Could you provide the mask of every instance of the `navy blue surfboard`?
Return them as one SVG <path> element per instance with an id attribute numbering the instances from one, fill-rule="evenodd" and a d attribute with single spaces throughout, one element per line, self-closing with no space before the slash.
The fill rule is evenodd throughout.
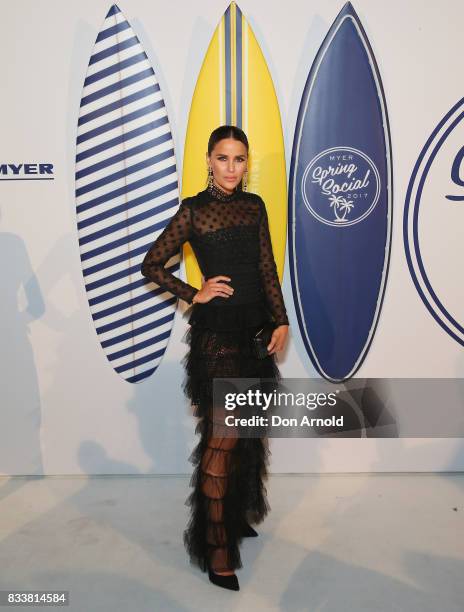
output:
<path id="1" fill-rule="evenodd" d="M 372 342 L 379 317 L 386 285 L 390 253 L 392 218 L 392 167 L 390 133 L 385 98 L 377 65 L 366 34 L 352 5 L 348 1 L 339 13 L 320 47 L 307 78 L 297 118 L 290 169 L 289 200 L 289 255 L 292 289 L 298 322 L 305 348 L 316 370 L 327 380 L 340 382 L 353 376 L 362 363 Z"/>

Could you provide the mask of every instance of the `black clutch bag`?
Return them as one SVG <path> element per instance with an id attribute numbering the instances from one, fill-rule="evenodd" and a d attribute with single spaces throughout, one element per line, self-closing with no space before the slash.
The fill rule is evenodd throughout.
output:
<path id="1" fill-rule="evenodd" d="M 276 327 L 273 323 L 267 323 L 257 331 L 252 338 L 252 350 L 256 358 L 262 359 L 268 356 L 269 354 L 267 347 L 269 344 L 273 333 Z"/>

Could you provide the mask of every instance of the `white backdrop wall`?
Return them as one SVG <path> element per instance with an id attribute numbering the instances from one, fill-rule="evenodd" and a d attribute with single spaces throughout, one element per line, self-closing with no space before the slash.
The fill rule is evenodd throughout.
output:
<path id="1" fill-rule="evenodd" d="M 184 374 L 180 361 L 187 347 L 180 341 L 187 324 L 181 316 L 187 305 L 179 300 L 174 328 L 164 360 L 153 376 L 141 384 L 128 384 L 113 371 L 100 347 L 90 315 L 81 272 L 75 219 L 74 168 L 76 127 L 83 82 L 95 38 L 111 3 L 99 0 L 19 2 L 4 3 L 1 23 L 2 75 L 0 162 L 5 163 L 51 162 L 55 168 L 54 181 L 5 181 L 0 184 L 0 250 L 2 277 L 1 323 L 1 375 L 0 474 L 186 474 L 192 470 L 187 458 L 195 442 L 193 418 L 180 386 Z M 464 4 L 458 0 L 429 3 L 418 0 L 357 0 L 354 5 L 371 42 L 382 76 L 389 113 L 393 148 L 394 214 L 392 254 L 385 299 L 376 336 L 358 377 L 464 377 L 463 348 L 440 329 L 427 311 L 413 285 L 405 260 L 402 232 L 404 200 L 411 172 L 419 153 L 436 124 L 463 95 L 461 33 Z M 163 2 L 155 0 L 122 0 L 118 4 L 138 36 L 158 77 L 169 114 L 180 173 L 190 99 L 211 37 L 228 2 L 215 0 Z M 278 0 L 241 0 L 239 5 L 258 39 L 274 81 L 283 123 L 288 171 L 296 117 L 307 74 L 320 44 L 344 2 L 330 0 L 293 0 L 283 6 Z M 461 439 L 313 439 L 272 439 L 272 472 L 393 471 L 463 470 L 464 445 Z M 291 324 L 288 344 L 279 364 L 284 377 L 311 377 L 315 375 L 299 337 L 286 260 L 283 289 Z"/>

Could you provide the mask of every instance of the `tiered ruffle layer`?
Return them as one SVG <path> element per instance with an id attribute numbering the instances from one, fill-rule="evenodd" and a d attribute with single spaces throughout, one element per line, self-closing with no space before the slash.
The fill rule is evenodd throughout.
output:
<path id="1" fill-rule="evenodd" d="M 185 502 L 191 509 L 190 519 L 184 534 L 184 543 L 192 564 L 199 566 L 202 571 L 207 571 L 208 561 L 216 558 L 215 571 L 242 567 L 239 548 L 242 538 L 241 533 L 245 522 L 259 524 L 270 510 L 263 481 L 267 479 L 270 452 L 267 438 L 238 438 L 231 449 L 225 437 L 219 444 L 217 437 L 211 444 L 213 409 L 213 378 L 262 378 L 280 380 L 281 376 L 273 354 L 261 361 L 253 356 L 251 338 L 258 328 L 270 318 L 263 301 L 239 305 L 210 306 L 206 304 L 193 304 L 183 315 L 191 325 L 184 334 L 183 340 L 189 347 L 182 361 L 185 369 L 184 392 L 191 402 L 198 421 L 195 432 L 200 438 L 189 458 L 194 467 L 190 483 L 193 490 Z"/>

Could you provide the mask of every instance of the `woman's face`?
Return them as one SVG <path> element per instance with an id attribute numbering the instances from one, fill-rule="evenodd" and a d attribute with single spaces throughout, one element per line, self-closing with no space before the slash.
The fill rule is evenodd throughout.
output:
<path id="1" fill-rule="evenodd" d="M 210 156 L 207 155 L 207 163 L 212 169 L 214 182 L 222 189 L 231 194 L 241 180 L 244 173 L 247 168 L 247 150 L 245 144 L 238 140 L 231 138 L 226 138 L 218 141 L 211 152 Z"/>

